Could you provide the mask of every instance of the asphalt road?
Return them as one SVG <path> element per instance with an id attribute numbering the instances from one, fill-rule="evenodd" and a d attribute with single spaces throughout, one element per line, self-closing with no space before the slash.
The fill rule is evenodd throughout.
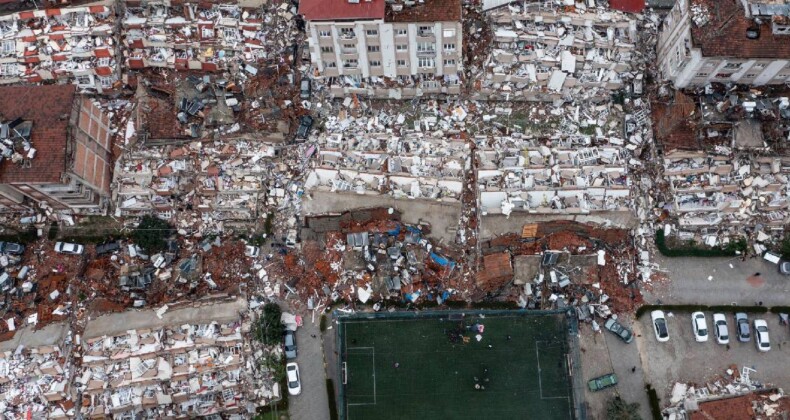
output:
<path id="1" fill-rule="evenodd" d="M 289 415 L 291 420 L 302 420 L 329 419 L 329 409 L 326 388 L 324 362 L 321 334 L 319 330 L 319 317 L 316 317 L 316 324 L 311 323 L 311 317 L 309 312 L 303 313 L 304 325 L 297 329 L 296 335 L 298 351 L 296 361 L 300 368 L 302 392 L 297 396 L 289 396 Z"/>
<path id="2" fill-rule="evenodd" d="M 784 276 L 778 273 L 777 266 L 759 258 L 742 261 L 738 258 L 699 258 L 683 257 L 669 258 L 658 255 L 654 259 L 668 274 L 671 281 L 652 284 L 643 291 L 647 303 L 656 303 L 659 298 L 663 304 L 729 304 L 752 305 L 761 300 L 765 306 L 787 305 L 790 297 L 790 276 Z M 760 272 L 759 278 L 755 278 L 754 274 Z"/>

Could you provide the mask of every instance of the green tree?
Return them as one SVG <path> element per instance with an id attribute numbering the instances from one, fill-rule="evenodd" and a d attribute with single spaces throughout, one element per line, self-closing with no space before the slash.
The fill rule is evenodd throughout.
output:
<path id="1" fill-rule="evenodd" d="M 268 303 L 264 306 L 262 315 L 257 322 L 256 335 L 257 339 L 265 344 L 270 345 L 278 343 L 282 340 L 283 332 L 283 327 L 280 320 L 282 312 L 279 306 L 275 303 Z"/>
<path id="2" fill-rule="evenodd" d="M 787 236 L 783 238 L 781 245 L 781 253 L 783 258 L 786 259 L 790 259 L 790 236 Z"/>
<path id="3" fill-rule="evenodd" d="M 153 216 L 145 215 L 138 227 L 132 232 L 132 238 L 135 243 L 150 254 L 164 250 L 166 245 L 166 240 L 174 231 L 173 227 L 168 222 Z"/>
<path id="4" fill-rule="evenodd" d="M 607 405 L 607 420 L 641 420 L 641 417 L 638 413 L 639 407 L 639 403 L 627 403 L 619 397 L 615 397 L 609 401 Z"/>

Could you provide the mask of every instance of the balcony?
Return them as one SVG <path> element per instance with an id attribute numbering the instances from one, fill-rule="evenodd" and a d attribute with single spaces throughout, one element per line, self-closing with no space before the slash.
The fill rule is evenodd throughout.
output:
<path id="1" fill-rule="evenodd" d="M 417 52 L 417 56 L 420 57 L 435 57 L 436 55 L 436 51 L 432 49 L 430 50 L 418 50 Z"/>
<path id="2" fill-rule="evenodd" d="M 340 39 L 355 39 L 356 37 L 356 35 L 354 31 L 341 31 L 340 34 Z"/>
<path id="3" fill-rule="evenodd" d="M 432 29 L 421 29 L 416 33 L 421 37 L 433 37 L 434 35 L 434 33 Z"/>

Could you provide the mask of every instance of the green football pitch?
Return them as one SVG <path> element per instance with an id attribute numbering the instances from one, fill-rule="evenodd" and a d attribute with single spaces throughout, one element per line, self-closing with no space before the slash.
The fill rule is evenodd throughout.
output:
<path id="1" fill-rule="evenodd" d="M 562 314 L 547 314 L 479 315 L 468 313 L 464 315 L 405 319 L 341 319 L 340 341 L 341 355 L 342 412 L 347 420 L 370 419 L 422 419 L 426 420 L 449 419 L 528 419 L 556 420 L 573 418 L 572 384 L 568 373 L 567 358 L 569 337 L 566 317 Z M 478 324 L 483 326 L 482 339 L 476 340 Z"/>

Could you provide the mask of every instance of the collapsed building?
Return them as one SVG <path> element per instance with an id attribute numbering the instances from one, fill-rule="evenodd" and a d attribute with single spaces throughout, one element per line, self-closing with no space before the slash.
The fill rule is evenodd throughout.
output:
<path id="1" fill-rule="evenodd" d="M 786 188 L 790 167 L 785 144 L 790 137 L 790 102 L 784 89 L 760 92 L 743 90 L 726 90 L 721 87 L 711 86 L 690 96 L 682 92 L 675 92 L 673 97 L 656 104 L 656 136 L 663 150 L 663 173 L 668 186 L 668 200 L 664 207 L 677 221 L 680 236 L 687 240 L 699 234 L 708 245 L 719 245 L 722 239 L 747 233 L 759 225 L 765 228 L 754 239 L 764 242 L 773 234 L 780 234 L 788 219 L 788 200 Z"/>
<path id="2" fill-rule="evenodd" d="M 754 85 L 773 85 L 786 83 L 790 77 L 790 3 L 786 0 L 678 0 L 662 23 L 657 46 L 658 58 L 658 73 L 663 80 L 671 82 L 676 88 L 700 87 L 712 82 Z"/>
<path id="3" fill-rule="evenodd" d="M 437 93 L 459 94 L 463 59 L 462 52 L 461 0 L 440 0 L 427 2 L 371 0 L 362 2 L 349 0 L 306 0 L 299 3 L 299 13 L 306 19 L 311 61 L 315 70 L 316 78 L 325 82 L 333 96 L 359 94 L 382 98 L 398 99 Z"/>
<path id="4" fill-rule="evenodd" d="M 0 354 L 0 411 L 5 416 L 16 418 L 28 417 L 39 418 L 64 419 L 74 416 L 74 405 L 71 393 L 70 373 L 72 364 L 66 353 L 57 345 L 28 348 L 21 345 L 14 350 L 8 350 Z"/>
<path id="5" fill-rule="evenodd" d="M 476 75 L 472 92 L 475 99 L 545 101 L 566 100 L 572 98 L 591 100 L 607 100 L 612 93 L 632 84 L 641 91 L 641 77 L 634 72 L 632 61 L 637 57 L 635 50 L 638 37 L 636 19 L 630 15 L 604 7 L 588 8 L 583 1 L 572 3 L 558 1 L 544 2 L 507 2 L 488 0 L 483 5 L 487 18 L 491 21 L 493 33 L 492 48 L 489 55 L 478 69 L 470 69 Z"/>

